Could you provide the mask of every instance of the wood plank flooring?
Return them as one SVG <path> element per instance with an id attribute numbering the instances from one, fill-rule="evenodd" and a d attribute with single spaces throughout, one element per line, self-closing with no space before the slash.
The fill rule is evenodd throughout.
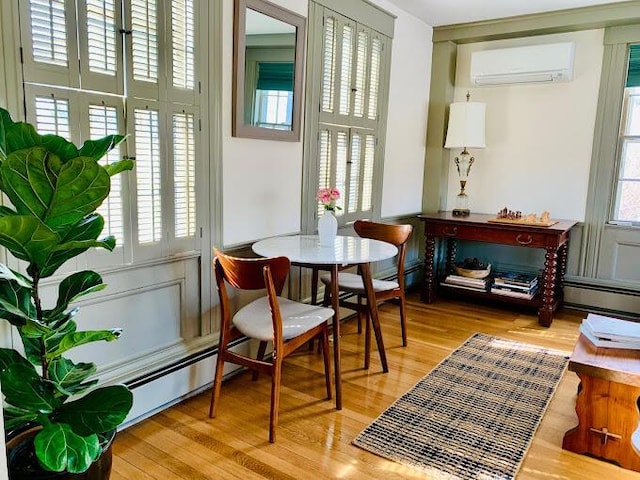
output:
<path id="1" fill-rule="evenodd" d="M 409 346 L 402 348 L 396 305 L 382 305 L 380 311 L 389 364 L 389 374 L 382 374 L 375 350 L 369 371 L 363 370 L 364 335 L 358 335 L 353 320 L 343 326 L 343 411 L 335 411 L 335 404 L 324 398 L 322 356 L 304 349 L 286 360 L 283 374 L 279 428 L 275 445 L 268 442 L 270 380 L 264 376 L 254 383 L 246 372 L 223 383 L 218 418 L 208 419 L 209 392 L 185 401 L 119 433 L 115 440 L 112 480 L 135 479 L 323 479 L 409 479 L 430 477 L 352 446 L 350 441 L 387 407 L 475 331 L 570 352 L 578 336 L 578 326 L 585 313 L 565 309 L 559 312 L 550 328 L 539 327 L 533 311 L 517 311 L 443 299 L 431 305 L 421 303 L 417 294 L 410 294 L 408 300 Z M 540 426 L 518 476 L 522 480 L 605 479 L 640 480 L 640 474 L 598 460 L 561 450 L 563 433 L 577 424 L 574 405 L 578 381 L 574 373 L 566 372 Z"/>

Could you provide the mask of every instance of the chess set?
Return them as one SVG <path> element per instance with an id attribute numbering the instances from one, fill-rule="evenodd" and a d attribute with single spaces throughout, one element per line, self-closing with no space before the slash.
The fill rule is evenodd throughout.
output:
<path id="1" fill-rule="evenodd" d="M 539 215 L 531 213 L 526 215 L 519 211 L 514 211 L 505 207 L 499 211 L 496 217 L 488 220 L 488 222 L 513 224 L 535 226 L 548 227 L 558 223 L 558 220 L 551 220 L 549 211 L 544 211 Z"/>

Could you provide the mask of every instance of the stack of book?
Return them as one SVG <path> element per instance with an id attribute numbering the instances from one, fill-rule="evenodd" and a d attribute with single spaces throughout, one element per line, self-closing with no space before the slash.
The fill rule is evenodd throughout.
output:
<path id="1" fill-rule="evenodd" d="M 489 283 L 488 278 L 480 279 L 462 276 L 460 275 L 451 274 L 447 276 L 442 284 L 446 286 L 451 287 L 469 290 L 478 291 L 487 291 Z"/>
<path id="2" fill-rule="evenodd" d="M 507 273 L 497 273 L 494 278 L 491 288 L 491 292 L 495 294 L 531 300 L 535 295 L 538 288 L 538 275 L 525 273 L 505 272 Z"/>
<path id="3" fill-rule="evenodd" d="M 595 314 L 589 313 L 586 319 L 584 319 L 580 327 L 580 332 L 597 347 L 602 347 L 624 349 L 635 349 L 640 350 L 640 323 L 622 320 Z"/>

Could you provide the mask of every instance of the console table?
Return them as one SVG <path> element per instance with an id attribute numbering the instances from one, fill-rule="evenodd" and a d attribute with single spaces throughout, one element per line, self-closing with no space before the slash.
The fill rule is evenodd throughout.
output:
<path id="1" fill-rule="evenodd" d="M 545 260 L 541 286 L 534 298 L 530 300 L 493 294 L 489 292 L 475 291 L 464 291 L 465 295 L 490 298 L 498 301 L 538 307 L 538 324 L 547 327 L 551 325 L 554 311 L 561 305 L 563 297 L 562 287 L 567 264 L 567 256 L 570 230 L 577 222 L 563 219 L 549 227 L 489 222 L 496 215 L 484 214 L 471 214 L 465 217 L 453 216 L 451 212 L 439 212 L 419 215 L 425 226 L 425 271 L 422 292 L 422 300 L 427 303 L 435 301 L 438 282 L 438 268 L 436 264 L 436 242 L 437 238 L 446 239 L 447 252 L 446 256 L 447 272 L 452 271 L 456 252 L 456 240 L 467 240 L 533 248 L 545 249 Z"/>

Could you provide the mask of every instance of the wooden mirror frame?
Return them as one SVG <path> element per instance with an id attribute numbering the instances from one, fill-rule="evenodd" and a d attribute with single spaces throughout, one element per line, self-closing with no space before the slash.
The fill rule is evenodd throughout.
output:
<path id="1" fill-rule="evenodd" d="M 234 46 L 233 61 L 232 136 L 237 137 L 272 140 L 289 141 L 300 141 L 300 128 L 304 59 L 305 32 L 306 18 L 265 0 L 235 0 L 234 19 Z M 258 127 L 244 123 L 245 91 L 246 15 L 247 8 L 294 26 L 296 31 L 294 66 L 294 80 L 292 122 L 291 130 L 281 130 Z"/>

